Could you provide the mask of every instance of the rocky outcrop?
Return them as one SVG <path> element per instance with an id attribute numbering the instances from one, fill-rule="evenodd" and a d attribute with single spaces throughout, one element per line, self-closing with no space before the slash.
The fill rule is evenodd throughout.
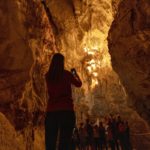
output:
<path id="1" fill-rule="evenodd" d="M 113 69 L 111 65 L 111 58 L 108 52 L 108 44 L 107 40 L 108 32 L 114 17 L 118 9 L 118 5 L 121 0 L 61 0 L 61 5 L 59 0 L 46 0 L 46 5 L 40 0 L 1 0 L 0 3 L 0 44 L 0 123 L 0 144 L 3 149 L 11 149 L 11 145 L 14 149 L 39 150 L 44 149 L 44 136 L 43 119 L 47 101 L 45 85 L 44 75 L 49 65 L 51 54 L 56 51 L 59 51 L 65 55 L 66 67 L 68 69 L 75 67 L 79 73 L 83 81 L 83 85 L 82 89 L 74 90 L 75 109 L 77 114 L 77 121 L 84 121 L 83 118 L 90 114 L 95 119 L 100 116 L 110 113 L 121 113 L 132 125 L 132 131 L 136 132 L 138 127 L 141 128 L 140 132 L 149 132 L 148 126 L 144 131 L 145 125 L 143 121 L 133 110 L 129 108 L 126 102 L 129 94 L 130 105 L 146 120 L 149 116 L 149 76 L 149 72 L 148 68 L 149 64 L 149 12 L 147 8 L 149 7 L 149 2 L 144 0 L 140 1 L 133 0 L 133 1 L 126 0 L 122 1 L 109 34 L 109 46 L 112 59 Z M 149 138 L 147 138 L 145 147 L 147 147 Z M 10 143 L 13 138 L 14 144 Z M 10 137 L 7 133 L 11 132 Z M 132 122 L 136 119 L 135 124 Z M 8 139 L 5 143 L 5 138 Z"/>
<path id="2" fill-rule="evenodd" d="M 12 123 L 14 123 L 15 113 L 15 107 L 19 99 L 21 99 L 26 83 L 30 81 L 31 79 L 30 74 L 30 70 L 33 63 L 33 56 L 32 51 L 29 46 L 27 39 L 27 31 L 24 26 L 23 24 L 25 20 L 21 8 L 19 8 L 19 4 L 17 4 L 17 1 L 1 1 L 0 4 L 1 9 L 0 16 L 1 20 L 0 27 L 1 32 L 0 37 L 1 35 L 0 42 L 1 40 L 0 53 L 1 53 L 0 58 L 1 61 L 0 66 L 0 97 L 1 101 L 0 106 L 0 111 L 4 113 L 9 118 Z M 20 14 L 17 13 L 20 12 Z"/>
<path id="3" fill-rule="evenodd" d="M 40 1 L 35 2 L 30 0 L 24 1 L 25 0 L 17 1 L 19 0 L 11 1 L 5 0 L 0 2 L 0 9 L 1 7 L 0 16 L 1 21 L 0 26 L 0 41 L 1 43 L 0 50 L 0 97 L 1 101 L 0 106 L 0 111 L 4 113 L 10 120 L 14 124 L 16 128 L 20 129 L 27 125 L 29 117 L 29 111 L 32 115 L 32 111 L 38 111 L 40 109 L 44 111 L 45 103 L 44 99 L 45 95 L 45 88 L 43 77 L 44 72 L 43 72 L 45 64 L 48 65 L 50 60 L 50 55 L 54 50 L 54 41 L 53 34 L 44 9 Z M 42 107 L 44 108 L 39 108 L 39 106 Z"/>
<path id="4" fill-rule="evenodd" d="M 89 109 L 92 109 L 95 98 L 96 97 L 92 98 L 92 94 L 93 95 L 101 90 L 101 88 L 105 89 L 105 85 L 109 87 L 106 82 L 109 82 L 109 75 L 112 73 L 116 83 L 113 83 L 119 88 L 120 88 L 118 76 L 113 72 L 111 67 L 110 56 L 108 52 L 107 42 L 107 38 L 108 32 L 112 22 L 114 13 L 116 12 L 119 1 L 112 2 L 111 0 L 105 1 L 107 0 L 99 0 L 101 1 L 93 0 L 84 1 L 76 0 L 71 1 L 63 0 L 61 6 L 59 0 L 47 0 L 46 3 L 50 11 L 52 18 L 57 34 L 55 34 L 57 46 L 59 50 L 65 55 L 66 60 L 66 68 L 69 69 L 72 67 L 75 67 L 81 76 L 84 83 L 83 88 L 80 92 L 76 92 L 75 99 L 77 99 L 77 103 L 81 105 L 82 101 L 84 103 L 88 103 L 88 107 L 92 107 Z M 111 96 L 106 97 L 107 101 L 114 99 L 110 93 Z M 94 90 L 94 85 L 99 82 L 97 89 L 99 90 Z M 109 92 L 113 90 L 109 90 L 107 91 L 103 91 L 103 95 Z M 124 99 L 123 93 L 121 98 L 118 95 L 118 99 Z M 100 95 L 97 99 L 101 99 Z M 81 92 L 82 94 L 77 95 Z M 102 101 L 105 102 L 104 98 Z M 114 6 L 112 9 L 112 5 Z"/>
<path id="5" fill-rule="evenodd" d="M 0 27 L 0 68 L 0 111 L 7 117 L 6 121 L 3 119 L 1 120 L 6 122 L 5 130 L 7 130 L 7 125 L 10 126 L 11 124 L 13 129 L 12 132 L 22 137 L 24 141 L 22 148 L 25 148 L 26 150 L 33 149 L 34 133 L 34 127 L 43 124 L 43 112 L 45 112 L 46 105 L 46 101 L 45 84 L 44 75 L 49 65 L 50 59 L 51 54 L 55 51 L 55 41 L 53 35 L 52 28 L 48 19 L 44 8 L 40 0 L 35 1 L 33 0 L 0 0 L 0 20 L 1 18 Z M 10 147 L 11 142 L 7 146 L 1 143 L 0 150 L 4 145 L 5 149 L 18 149 L 13 146 L 13 148 Z M 3 141 L 7 140 L 4 135 L 1 139 Z M 16 146 L 23 143 L 18 144 L 16 142 Z M 9 137 L 13 139 L 12 135 Z M 11 133 L 11 129 L 8 131 Z M 15 131 L 19 131 L 18 133 Z"/>
<path id="6" fill-rule="evenodd" d="M 109 51 L 111 55 L 112 63 L 114 69 L 118 74 L 130 98 L 129 101 L 129 105 L 137 111 L 140 115 L 142 117 L 150 124 L 150 81 L 150 39 L 150 12 L 149 10 L 150 6 L 150 2 L 142 0 L 141 1 L 135 0 L 129 1 L 131 0 L 123 0 L 120 5 L 118 12 L 116 16 L 109 32 Z"/>
<path id="7" fill-rule="evenodd" d="M 12 149 L 17 150 L 25 150 L 24 141 L 23 142 L 23 137 L 16 133 L 15 129 L 14 128 L 7 119 L 4 115 L 5 114 L 0 113 L 0 143 L 1 147 L 0 145 L 0 150 L 8 150 Z"/>

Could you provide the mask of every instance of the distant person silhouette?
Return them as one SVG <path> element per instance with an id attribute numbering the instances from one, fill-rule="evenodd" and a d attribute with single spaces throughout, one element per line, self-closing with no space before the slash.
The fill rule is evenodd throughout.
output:
<path id="1" fill-rule="evenodd" d="M 58 150 L 70 150 L 72 133 L 75 126 L 75 114 L 73 108 L 73 103 L 71 86 L 72 84 L 76 86 L 77 87 L 81 87 L 82 83 L 78 75 L 77 74 L 75 69 L 72 69 L 72 73 L 64 69 L 64 56 L 59 53 L 55 53 L 53 57 L 50 65 L 49 70 L 45 77 L 46 77 L 47 88 L 49 97 L 48 99 L 48 103 L 46 116 L 45 121 L 45 138 L 46 150 L 56 150 L 56 149 L 58 145 Z"/>

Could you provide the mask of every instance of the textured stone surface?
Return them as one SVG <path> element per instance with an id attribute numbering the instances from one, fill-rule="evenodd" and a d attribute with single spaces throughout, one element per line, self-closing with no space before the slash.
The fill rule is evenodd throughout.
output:
<path id="1" fill-rule="evenodd" d="M 150 100 L 149 102 L 150 96 L 150 54 L 150 18 L 150 1 L 146 1 L 142 0 L 141 1 L 135 0 L 132 1 L 128 0 L 124 0 L 120 5 L 119 10 L 112 25 L 111 29 L 109 33 L 109 46 L 110 52 L 112 59 L 112 64 L 114 69 L 115 69 L 119 76 L 130 98 L 129 103 L 140 115 L 142 117 L 150 123 Z"/>
<path id="2" fill-rule="evenodd" d="M 125 104 L 126 100 L 125 92 L 122 86 L 119 81 L 118 77 L 112 69 L 111 65 L 110 56 L 108 52 L 107 41 L 107 37 L 109 29 L 113 20 L 113 16 L 117 10 L 117 6 L 119 1 L 92 0 L 84 1 L 75 0 L 73 1 L 63 0 L 61 5 L 59 5 L 60 0 L 47 0 L 47 5 L 51 13 L 52 19 L 55 25 L 57 32 L 56 36 L 57 40 L 56 41 L 59 52 L 60 51 L 65 55 L 66 59 L 66 66 L 68 70 L 72 67 L 75 67 L 80 74 L 83 81 L 83 86 L 82 90 L 75 91 L 75 104 L 78 106 L 86 105 L 91 108 L 89 108 L 83 113 L 87 113 L 87 110 L 93 111 L 94 115 L 95 108 L 94 105 L 96 105 L 99 112 L 98 114 L 105 114 L 110 112 L 116 109 L 116 114 Z M 93 60 L 96 60 L 96 63 L 100 63 L 96 69 L 98 76 L 96 80 L 93 74 L 88 72 L 88 63 Z M 91 48 L 95 46 L 98 47 L 98 51 L 93 54 L 94 55 L 89 54 L 84 51 L 85 48 Z M 93 84 L 93 79 L 100 83 L 94 88 Z M 117 106 L 112 110 L 111 110 L 113 103 L 117 103 Z M 80 116 L 80 110 L 77 106 L 77 116 Z M 114 78 L 113 83 L 111 78 Z M 116 89 L 114 93 L 114 89 Z M 102 107 L 107 106 L 109 107 Z"/>
<path id="3" fill-rule="evenodd" d="M 21 135 L 17 134 L 14 128 L 7 119 L 1 112 L 0 115 L 0 143 L 1 147 L 0 145 L 0 150 L 11 150 L 9 149 L 18 150 L 25 150 L 24 142 L 23 141 L 23 137 Z"/>
<path id="4" fill-rule="evenodd" d="M 6 105 L 12 103 L 10 102 L 14 102 L 21 97 L 21 92 L 25 86 L 25 83 L 30 80 L 29 73 L 29 71 L 33 62 L 33 58 L 31 49 L 27 43 L 26 36 L 26 31 L 24 27 L 23 29 L 23 23 L 24 19 L 22 15 L 19 16 L 18 13 L 19 9 L 16 2 L 10 1 L 1 1 L 0 4 L 1 9 L 0 14 L 1 21 L 0 26 L 0 33 L 1 31 L 0 38 L 0 62 L 0 84 L 0 93 L 1 105 Z"/>
<path id="5" fill-rule="evenodd" d="M 21 148 L 15 145 L 21 145 L 22 149 L 31 150 L 40 150 L 44 149 L 44 134 L 43 123 L 44 113 L 46 106 L 46 93 L 44 75 L 49 65 L 50 57 L 53 52 L 58 51 L 62 52 L 65 56 L 66 60 L 66 68 L 75 67 L 79 73 L 83 81 L 83 85 L 82 89 L 74 90 L 75 107 L 78 121 L 83 121 L 84 117 L 90 113 L 94 119 L 100 116 L 110 113 L 119 113 L 129 120 L 133 132 L 149 132 L 149 129 L 144 121 L 127 105 L 128 95 L 130 104 L 143 118 L 147 119 L 149 111 L 149 93 L 148 89 L 149 83 L 149 72 L 148 68 L 149 64 L 149 13 L 148 9 L 149 1 L 131 1 L 123 0 L 109 34 L 109 43 L 110 53 L 112 57 L 113 69 L 111 65 L 111 59 L 108 51 L 107 40 L 108 32 L 114 17 L 118 9 L 119 0 L 62 0 L 60 6 L 60 0 L 47 0 L 47 5 L 50 11 L 50 15 L 49 22 L 44 8 L 40 0 L 1 0 L 0 3 L 0 44 L 0 112 L 4 113 L 0 115 L 0 121 L 4 127 L 0 126 L 0 131 L 4 129 L 3 136 L 0 137 L 0 145 L 7 150 L 11 149 L 11 140 L 16 140 L 13 146 L 13 150 Z M 145 137 L 141 138 L 133 136 L 133 142 L 136 149 L 141 150 L 140 145 L 136 142 L 139 140 L 145 145 L 144 150 L 148 150 L 149 146 L 149 137 Z M 96 68 L 97 75 L 93 74 L 87 69 L 90 65 Z M 90 54 L 84 50 L 88 48 L 95 50 L 94 54 Z M 18 137 L 23 139 L 24 143 L 20 140 L 18 142 Z M 12 132 L 13 135 L 8 136 L 8 132 Z M 9 143 L 4 143 L 6 137 Z M 92 64 L 94 59 L 97 64 Z"/>
<path id="6" fill-rule="evenodd" d="M 45 110 L 46 106 L 46 98 L 44 74 L 49 63 L 51 54 L 55 49 L 55 43 L 51 26 L 46 15 L 44 8 L 40 0 L 35 1 L 33 0 L 0 0 L 0 20 L 1 18 L 0 27 L 0 89 L 0 110 L 7 118 L 6 126 L 11 124 L 17 131 L 22 131 L 16 134 L 22 133 L 22 137 L 25 143 L 22 149 L 25 148 L 26 150 L 33 149 L 33 140 L 34 127 L 44 122 L 40 118 Z M 1 141 L 6 140 L 5 137 L 1 137 Z M 6 149 L 10 149 L 11 142 Z M 10 136 L 11 140 L 13 140 L 12 136 Z"/>
<path id="7" fill-rule="evenodd" d="M 148 125 L 137 113 L 137 112 L 132 111 L 132 114 L 130 114 L 130 117 L 128 121 L 130 122 L 131 138 L 132 144 L 134 149 L 139 150 L 149 150 L 150 148 L 150 129 Z"/>
<path id="8" fill-rule="evenodd" d="M 54 40 L 52 31 L 45 12 L 42 5 L 39 0 L 35 2 L 30 0 L 24 1 L 25 0 L 17 1 L 19 0 L 11 1 L 2 1 L 0 3 L 0 9 L 1 7 L 0 16 L 1 20 L 0 27 L 0 43 L 1 41 L 0 50 L 0 97 L 1 101 L 0 106 L 0 110 L 10 118 L 12 122 L 16 121 L 22 121 L 15 118 L 13 118 L 9 112 L 11 110 L 16 118 L 20 114 L 27 118 L 28 114 L 26 113 L 31 113 L 40 109 L 44 111 L 45 103 L 45 87 L 43 78 L 44 70 L 44 66 L 49 64 L 51 51 L 54 51 Z M 42 106 L 44 108 L 38 108 Z"/>

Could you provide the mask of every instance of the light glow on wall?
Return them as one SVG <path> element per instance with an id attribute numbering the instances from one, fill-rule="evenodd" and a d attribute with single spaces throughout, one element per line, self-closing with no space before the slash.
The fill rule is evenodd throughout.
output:
<path id="1" fill-rule="evenodd" d="M 91 87 L 92 89 L 95 88 L 96 84 L 97 86 L 99 82 L 99 73 L 101 68 L 110 67 L 111 69 L 111 65 L 110 56 L 108 52 L 107 43 L 105 39 L 104 40 L 104 35 L 97 29 L 89 31 L 84 38 L 83 46 L 83 50 L 85 54 L 85 55 L 90 56 L 90 59 L 86 61 L 86 69 L 91 79 Z"/>

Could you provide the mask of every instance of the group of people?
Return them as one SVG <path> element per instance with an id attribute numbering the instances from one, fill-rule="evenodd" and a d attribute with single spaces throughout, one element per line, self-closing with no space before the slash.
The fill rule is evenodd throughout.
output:
<path id="1" fill-rule="evenodd" d="M 72 137 L 72 150 L 105 150 L 103 149 L 108 150 L 109 148 L 112 150 L 130 150 L 132 149 L 130 139 L 130 131 L 129 126 L 127 121 L 123 121 L 120 116 L 115 117 L 111 115 L 109 118 L 106 118 L 105 116 L 105 121 L 103 122 L 99 122 L 99 124 L 91 124 L 89 120 L 90 119 L 87 119 L 85 124 L 81 123 L 80 124 L 78 128 L 77 127 L 75 128 L 74 129 Z"/>

